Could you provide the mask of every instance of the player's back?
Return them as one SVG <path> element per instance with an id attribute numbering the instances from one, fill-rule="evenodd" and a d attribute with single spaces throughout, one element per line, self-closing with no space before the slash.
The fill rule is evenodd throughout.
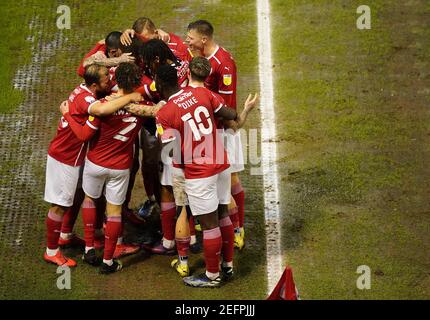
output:
<path id="1" fill-rule="evenodd" d="M 170 98 L 168 103 L 161 111 L 168 113 L 166 116 L 174 126 L 171 128 L 178 130 L 181 135 L 181 149 L 182 157 L 181 161 L 185 169 L 185 176 L 190 179 L 208 177 L 218 173 L 229 167 L 224 147 L 222 143 L 222 134 L 217 130 L 214 113 L 223 105 L 220 102 L 208 89 L 200 87 L 196 88 L 190 87 L 186 87 Z"/>
<path id="2" fill-rule="evenodd" d="M 121 108 L 120 110 L 106 117 L 100 118 L 99 130 L 97 134 L 90 143 L 88 154 L 87 156 L 90 161 L 100 166 L 107 168 L 120 170 L 129 169 L 131 165 L 134 153 L 134 143 L 142 124 L 142 118 L 134 115 Z M 114 98 L 120 97 L 117 95 L 110 96 Z M 102 103 L 106 101 L 103 98 Z"/>

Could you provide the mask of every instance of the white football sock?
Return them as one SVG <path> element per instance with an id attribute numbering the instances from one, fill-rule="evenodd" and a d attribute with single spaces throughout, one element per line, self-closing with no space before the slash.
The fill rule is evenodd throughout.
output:
<path id="1" fill-rule="evenodd" d="M 215 273 L 213 273 L 206 271 L 206 275 L 209 279 L 214 280 L 218 277 L 219 277 L 219 272 Z"/>
<path id="2" fill-rule="evenodd" d="M 107 260 L 103 259 L 103 263 L 108 264 L 106 265 L 111 266 L 113 263 L 113 259 Z"/>
<path id="3" fill-rule="evenodd" d="M 52 249 L 46 248 L 46 251 L 47 255 L 51 257 L 56 255 L 57 254 L 59 250 L 58 248 L 56 249 Z"/>

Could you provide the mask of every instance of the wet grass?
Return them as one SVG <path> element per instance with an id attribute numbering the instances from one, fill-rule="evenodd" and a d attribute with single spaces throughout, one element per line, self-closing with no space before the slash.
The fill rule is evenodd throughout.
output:
<path id="1" fill-rule="evenodd" d="M 258 86 L 257 71 L 255 9 L 253 3 L 242 1 L 203 4 L 199 1 L 170 2 L 166 1 L 132 1 L 127 3 L 120 1 L 97 1 L 93 2 L 71 1 L 72 29 L 61 31 L 63 42 L 54 57 L 41 66 L 42 82 L 34 84 L 33 91 L 37 100 L 36 110 L 24 110 L 34 115 L 34 119 L 17 133 L 9 147 L 1 169 L 2 179 L 5 183 L 6 193 L 1 195 L 4 202 L 1 212 L 3 219 L 0 225 L 0 251 L 4 259 L 0 259 L 0 297 L 6 299 L 210 299 L 264 299 L 266 294 L 264 232 L 261 182 L 258 177 L 249 176 L 249 169 L 242 175 L 244 188 L 249 190 L 246 200 L 249 204 L 247 212 L 247 248 L 236 255 L 236 279 L 219 290 L 197 290 L 184 286 L 178 276 L 170 267 L 171 257 L 138 255 L 124 259 L 125 270 L 108 278 L 98 275 L 96 270 L 79 262 L 81 254 L 78 250 L 67 250 L 68 255 L 78 260 L 78 267 L 72 271 L 72 290 L 57 290 L 56 285 L 57 276 L 55 266 L 42 262 L 45 238 L 45 219 L 48 206 L 42 201 L 46 151 L 50 140 L 55 132 L 59 115 L 57 106 L 81 80 L 76 74 L 76 69 L 82 57 L 100 39 L 113 30 L 122 30 L 131 26 L 135 18 L 148 15 L 163 29 L 180 34 L 185 34 L 187 22 L 199 18 L 207 18 L 214 24 L 217 40 L 234 55 L 238 66 L 240 83 L 238 101 L 243 101 L 249 91 L 256 91 Z M 28 11 L 36 10 L 39 23 L 30 34 L 43 35 L 43 42 L 51 41 L 57 31 L 55 25 L 57 2 L 32 1 L 28 3 Z M 30 62 L 32 51 L 26 52 L 27 58 L 21 59 L 16 48 L 10 52 L 16 57 L 8 84 L 18 67 Z M 132 203 L 135 207 L 144 201 L 144 190 L 139 176 Z M 27 163 L 29 172 L 24 173 L 36 186 L 30 187 L 16 177 Z M 195 271 L 203 271 L 202 259 L 201 255 L 190 257 Z M 14 113 L 18 104 L 26 101 L 23 96 L 20 101 L 11 105 L 11 116 L 19 118 L 23 113 Z M 258 127 L 258 113 L 250 118 L 249 127 Z M 8 130 L 8 124 L 1 123 L 0 130 Z M 78 217 L 77 231 L 81 231 L 82 225 Z M 12 245 L 17 239 L 21 239 L 19 245 Z M 20 18 L 21 11 L 13 11 Z M 11 11 L 11 21 L 15 21 L 14 17 Z M 28 22 L 22 22 L 24 29 Z M 226 13 L 220 17 L 219 11 Z M 28 42 L 23 47 L 30 48 Z"/>
<path id="2" fill-rule="evenodd" d="M 281 153 L 279 164 L 282 169 L 283 244 L 287 263 L 293 266 L 299 290 L 305 299 L 393 299 L 430 298 L 428 287 L 430 263 L 427 253 L 430 246 L 428 238 L 429 224 L 428 182 L 429 172 L 424 164 L 429 155 L 428 138 L 429 127 L 428 92 L 423 90 L 430 82 L 422 67 L 428 58 L 428 32 L 424 27 L 430 20 L 428 8 L 417 0 L 407 4 L 384 5 L 382 1 L 372 1 L 372 30 L 359 31 L 355 26 L 357 1 L 271 1 L 274 15 L 276 92 L 279 137 Z M 372 269 L 372 290 L 358 290 L 356 268 L 364 264 Z"/>

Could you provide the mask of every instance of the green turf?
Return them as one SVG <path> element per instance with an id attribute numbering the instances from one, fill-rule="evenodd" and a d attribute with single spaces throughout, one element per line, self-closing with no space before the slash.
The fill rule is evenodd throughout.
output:
<path id="1" fill-rule="evenodd" d="M 424 164 L 429 155 L 428 138 L 429 127 L 428 94 L 424 89 L 429 83 L 427 74 L 422 69 L 430 53 L 428 46 L 428 32 L 424 26 L 430 21 L 428 7 L 421 2 L 388 5 L 383 1 L 371 1 L 372 29 L 361 31 L 355 28 L 356 8 L 362 3 L 354 1 L 271 1 L 274 21 L 274 55 L 278 128 L 281 154 L 279 164 L 281 168 L 283 212 L 283 245 L 287 263 L 293 266 L 298 287 L 303 299 L 395 299 L 429 298 L 429 223 L 428 184 L 429 172 Z M 372 271 L 372 290 L 358 290 L 356 268 L 361 265 L 368 265 Z"/>
<path id="2" fill-rule="evenodd" d="M 248 170 L 243 178 L 244 185 L 250 192 L 246 200 L 249 204 L 247 231 L 247 248 L 236 255 L 236 280 L 217 290 L 199 290 L 184 286 L 179 277 L 170 267 L 171 258 L 158 256 L 147 257 L 141 254 L 123 259 L 126 268 L 121 272 L 107 277 L 97 275 L 97 270 L 78 262 L 79 266 L 72 271 L 72 289 L 60 291 L 56 287 L 56 267 L 45 263 L 41 260 L 45 239 L 45 219 L 48 206 L 42 200 L 44 185 L 45 151 L 55 131 L 59 116 L 58 105 L 81 80 L 76 76 L 76 69 L 84 54 L 109 32 L 129 28 L 138 16 L 149 16 L 163 29 L 184 35 L 188 21 L 200 18 L 207 18 L 214 24 L 217 40 L 235 56 L 239 72 L 239 92 L 238 101 L 242 101 L 249 91 L 258 89 L 255 8 L 253 4 L 245 1 L 225 2 L 215 2 L 185 1 L 172 4 L 168 1 L 102 1 L 90 2 L 75 1 L 67 3 L 71 8 L 71 30 L 62 30 L 63 44 L 55 55 L 41 66 L 41 75 L 46 82 L 36 83 L 34 87 L 40 109 L 34 111 L 38 120 L 37 127 L 24 129 L 29 136 L 36 134 L 40 139 L 37 145 L 43 144 L 41 152 L 17 137 L 9 152 L 18 156 L 8 158 L 1 170 L 3 181 L 16 181 L 16 170 L 28 162 L 28 155 L 19 153 L 24 144 L 29 155 L 37 151 L 36 161 L 31 161 L 31 171 L 38 183 L 36 188 L 25 193 L 26 186 L 18 183 L 14 187 L 17 192 L 11 192 L 11 197 L 16 197 L 16 205 L 24 204 L 10 220 L 0 224 L 1 239 L 0 248 L 2 256 L 7 258 L 0 260 L 0 297 L 8 299 L 219 299 L 263 299 L 266 295 L 265 247 L 261 182 L 259 177 L 248 177 Z M 55 38 L 56 2 L 34 1 L 40 23 L 32 32 L 41 35 L 41 42 L 45 43 Z M 17 232 L 6 232 L 11 224 L 23 226 L 22 245 L 13 245 Z M 203 261 L 201 255 L 191 257 L 192 271 L 203 271 Z M 133 204 L 136 205 L 144 200 L 144 192 L 140 185 L 138 194 L 133 194 Z M 258 127 L 258 113 L 250 118 L 249 127 Z M 18 57 L 14 69 L 30 61 L 31 50 L 26 61 Z M 75 250 L 67 250 L 68 254 L 79 261 L 81 253 Z M 3 206 L 1 215 L 10 216 L 8 208 Z M 28 217 L 31 211 L 31 221 L 25 221 L 24 217 Z M 11 55 L 17 55 L 19 50 L 13 49 Z M 82 223 L 78 220 L 78 230 L 80 231 Z M 0 129 L 6 130 L 6 122 Z M 223 17 L 217 12 L 224 12 Z"/>

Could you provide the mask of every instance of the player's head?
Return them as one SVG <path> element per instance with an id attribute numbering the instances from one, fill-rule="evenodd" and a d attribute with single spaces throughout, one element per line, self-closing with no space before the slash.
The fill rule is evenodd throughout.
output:
<path id="1" fill-rule="evenodd" d="M 134 58 L 139 59 L 140 56 L 142 51 L 143 44 L 144 44 L 139 38 L 135 37 L 130 40 L 132 40 L 130 45 L 125 45 L 121 43 L 120 45 L 120 49 L 122 53 L 131 53 Z"/>
<path id="2" fill-rule="evenodd" d="M 188 25 L 187 32 L 187 37 L 185 42 L 187 43 L 191 50 L 198 50 L 203 51 L 205 45 L 213 39 L 214 28 L 208 21 L 204 20 L 199 20 L 192 22 Z"/>
<path id="3" fill-rule="evenodd" d="M 134 23 L 132 28 L 136 33 L 139 38 L 144 42 L 146 42 L 152 39 L 158 39 L 159 35 L 155 25 L 152 20 L 146 17 L 139 17 Z"/>
<path id="4" fill-rule="evenodd" d="M 104 66 L 96 64 L 91 64 L 85 68 L 84 77 L 85 83 L 88 89 L 94 93 L 99 98 L 103 97 L 109 93 L 111 88 L 110 77 L 108 69 Z"/>
<path id="5" fill-rule="evenodd" d="M 106 49 L 106 54 L 109 58 L 113 58 L 118 57 L 122 55 L 120 38 L 122 34 L 121 32 L 115 31 L 110 33 L 109 33 L 105 39 Z"/>
<path id="6" fill-rule="evenodd" d="M 142 57 L 149 72 L 153 76 L 156 74 L 157 70 L 160 65 L 173 63 L 177 64 L 177 59 L 166 43 L 161 40 L 157 39 L 152 39 L 144 44 L 142 48 Z"/>
<path id="7" fill-rule="evenodd" d="M 115 74 L 115 78 L 119 88 L 123 90 L 124 94 L 132 93 L 136 88 L 140 86 L 141 75 L 141 71 L 139 67 L 134 63 L 121 63 L 116 69 Z"/>
<path id="8" fill-rule="evenodd" d="M 204 82 L 209 75 L 211 71 L 211 65 L 209 61 L 204 57 L 194 57 L 191 61 L 189 65 L 190 73 L 190 77 L 191 81 Z"/>
<path id="9" fill-rule="evenodd" d="M 170 95 L 179 91 L 178 78 L 176 69 L 172 65 L 165 64 L 158 67 L 155 77 L 155 83 L 157 91 L 160 93 L 163 99 L 167 99 Z"/>

